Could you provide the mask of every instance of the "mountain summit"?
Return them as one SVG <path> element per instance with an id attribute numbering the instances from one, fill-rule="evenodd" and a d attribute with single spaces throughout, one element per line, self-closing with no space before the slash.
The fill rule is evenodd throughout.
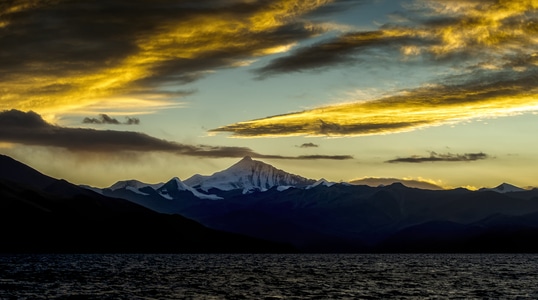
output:
<path id="1" fill-rule="evenodd" d="M 309 179 L 283 171 L 261 161 L 253 160 L 250 156 L 246 156 L 235 164 L 225 170 L 217 172 L 209 176 L 195 175 L 185 181 L 186 185 L 206 191 L 212 188 L 216 188 L 225 191 L 236 189 L 241 189 L 245 192 L 256 190 L 264 191 L 276 186 L 304 186 L 315 183 L 315 180 Z"/>
<path id="2" fill-rule="evenodd" d="M 493 188 L 482 188 L 478 190 L 481 191 L 492 191 L 496 192 L 501 193 L 518 192 L 525 191 L 525 189 L 518 187 L 508 183 L 503 183 Z"/>
<path id="3" fill-rule="evenodd" d="M 150 187 L 154 189 L 157 189 L 164 185 L 164 183 L 153 184 L 149 184 L 139 181 L 135 179 L 120 181 L 119 181 L 108 188 L 113 191 L 115 190 L 122 189 L 122 188 L 134 190 L 138 190 L 145 187 Z"/>
<path id="4" fill-rule="evenodd" d="M 163 185 L 157 190 L 161 196 L 167 199 L 174 199 L 174 195 L 177 198 L 181 198 L 178 196 L 178 192 L 185 191 L 192 193 L 196 197 L 200 199 L 218 200 L 223 198 L 213 195 L 209 195 L 198 192 L 197 190 L 187 185 L 177 177 L 175 177 Z"/>

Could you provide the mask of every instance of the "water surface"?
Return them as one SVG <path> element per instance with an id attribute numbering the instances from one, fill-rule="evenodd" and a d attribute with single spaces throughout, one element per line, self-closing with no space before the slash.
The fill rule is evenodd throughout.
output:
<path id="1" fill-rule="evenodd" d="M 388 299 L 538 299 L 538 255 L 526 254 L 322 254 L 239 254 L 235 255 L 225 254 L 75 254 L 71 255 L 0 255 L 0 299 Z"/>

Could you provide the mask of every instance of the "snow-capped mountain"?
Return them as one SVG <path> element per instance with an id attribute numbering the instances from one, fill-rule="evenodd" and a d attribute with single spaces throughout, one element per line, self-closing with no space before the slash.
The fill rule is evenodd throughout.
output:
<path id="1" fill-rule="evenodd" d="M 321 178 L 321 179 L 312 184 L 307 186 L 306 189 L 310 189 L 319 186 L 324 186 L 329 187 L 337 183 L 333 182 L 330 182 L 323 178 Z"/>
<path id="2" fill-rule="evenodd" d="M 162 197 L 172 200 L 177 192 L 182 191 L 186 191 L 190 192 L 195 196 L 201 199 L 216 200 L 223 199 L 220 197 L 212 194 L 210 195 L 202 193 L 191 187 L 187 185 L 176 176 L 156 190 Z"/>
<path id="3" fill-rule="evenodd" d="M 500 193 L 517 192 L 521 192 L 526 190 L 524 189 L 507 183 L 503 183 L 498 186 L 493 188 L 482 188 L 478 191 L 492 191 Z"/>
<path id="4" fill-rule="evenodd" d="M 189 186 L 206 192 L 213 188 L 224 191 L 228 191 L 236 189 L 242 189 L 244 193 L 256 190 L 265 191 L 273 187 L 287 186 L 302 187 L 312 184 L 316 181 L 309 179 L 297 175 L 291 174 L 260 161 L 254 160 L 251 157 L 247 156 L 227 169 L 215 173 L 209 176 L 205 176 L 197 174 L 186 180 L 185 183 Z"/>
<path id="5" fill-rule="evenodd" d="M 114 184 L 107 189 L 109 189 L 113 191 L 125 188 L 133 191 L 137 191 L 145 187 L 150 187 L 156 190 L 157 189 L 161 187 L 165 183 L 150 184 L 146 183 L 133 179 L 129 180 L 119 181 Z"/>

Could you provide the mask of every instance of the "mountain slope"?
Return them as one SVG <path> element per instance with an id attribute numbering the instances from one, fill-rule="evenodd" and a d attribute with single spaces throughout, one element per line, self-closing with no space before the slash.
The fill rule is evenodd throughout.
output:
<path id="1" fill-rule="evenodd" d="M 254 160 L 251 157 L 247 156 L 227 169 L 213 174 L 209 176 L 195 175 L 184 181 L 187 185 L 208 192 L 210 189 L 215 188 L 224 191 L 228 191 L 236 189 L 241 189 L 245 192 L 256 190 L 265 191 L 273 187 L 280 186 L 304 186 L 315 183 L 315 180 L 308 179 L 297 175 L 291 174 L 260 161 Z"/>
<path id="2" fill-rule="evenodd" d="M 493 188 L 482 188 L 478 191 L 492 191 L 500 193 L 520 192 L 525 191 L 527 191 L 525 189 L 521 188 L 518 187 L 508 183 L 503 183 Z"/>
<path id="3" fill-rule="evenodd" d="M 0 178 L 0 228 L 4 229 L 0 242 L 0 253 L 41 252 L 74 252 L 78 253 L 111 252 L 131 253 L 162 252 L 171 253 L 202 252 L 295 252 L 291 247 L 250 237 L 210 229 L 196 222 L 178 215 L 161 214 L 123 199 L 107 197 L 62 180 L 55 180 L 43 189 L 38 187 L 52 179 L 16 161 L 3 158 L 2 162 L 7 161 L 11 171 L 28 176 Z M 0 163 L 0 170 L 7 166 Z M 39 182 L 34 186 L 29 186 L 33 182 Z"/>
<path id="4" fill-rule="evenodd" d="M 328 182 L 323 179 L 317 181 L 300 179 L 294 181 L 292 175 L 269 165 L 246 157 L 229 168 L 209 176 L 196 175 L 183 182 L 178 179 L 173 179 L 156 191 L 148 187 L 141 190 L 145 195 L 125 191 L 125 198 L 162 213 L 180 214 L 212 228 L 293 245 L 302 251 L 311 252 L 351 252 L 416 251 L 437 252 L 445 250 L 462 251 L 487 250 L 477 244 L 476 239 L 491 241 L 497 236 L 506 240 L 506 235 L 496 227 L 509 226 L 480 222 L 500 214 L 522 220 L 519 228 L 529 228 L 531 236 L 534 227 L 523 215 L 538 212 L 538 190 L 500 193 L 492 190 L 472 191 L 465 189 L 442 190 L 411 188 L 399 183 L 376 187 Z M 216 194 L 223 199 L 215 201 L 197 197 L 195 188 Z M 492 245 L 489 251 L 516 249 Z M 189 188 L 186 184 L 195 186 Z"/>
<path id="5" fill-rule="evenodd" d="M 8 156 L 0 154 L 0 179 L 4 179 L 16 182 L 38 188 L 45 188 L 57 180 L 44 174 L 43 174 L 36 170 Z"/>
<path id="6" fill-rule="evenodd" d="M 178 178 L 174 177 L 169 181 L 156 190 L 163 197 L 171 200 L 175 198 L 181 198 L 177 196 L 178 192 L 186 191 L 192 193 L 196 197 L 200 199 L 217 200 L 223 199 L 220 197 L 215 195 L 209 194 L 204 194 L 191 187 L 187 185 Z"/>
<path id="7" fill-rule="evenodd" d="M 113 191 L 116 190 L 125 188 L 126 189 L 130 189 L 135 191 L 141 189 L 145 187 L 150 187 L 154 189 L 157 189 L 161 187 L 164 183 L 152 184 L 145 183 L 137 180 L 135 179 L 131 179 L 129 180 L 119 181 L 114 184 L 107 189 L 109 189 Z"/>
<path id="8" fill-rule="evenodd" d="M 483 249 L 474 244 L 473 248 L 466 248 L 466 239 L 482 238 L 478 235 L 468 236 L 467 228 L 481 227 L 481 233 L 488 233 L 493 237 L 502 231 L 488 229 L 492 226 L 488 223 L 472 224 L 501 213 L 517 219 L 529 213 L 538 212 L 538 200 L 531 195 L 525 198 L 517 198 L 510 195 L 493 192 L 475 192 L 464 189 L 446 190 L 423 190 L 405 187 L 401 183 L 383 187 L 356 186 L 344 184 L 335 184 L 328 186 L 322 184 L 309 188 L 290 188 L 282 191 L 275 187 L 264 192 L 258 191 L 246 194 L 238 193 L 219 201 L 191 201 L 188 206 L 183 204 L 176 206 L 174 212 L 181 214 L 213 228 L 291 244 L 303 251 L 310 252 L 380 252 L 388 250 L 395 251 L 441 251 L 439 245 L 444 245 L 447 250 L 461 251 Z M 503 250 L 509 248 L 493 245 L 489 251 Z M 522 219 L 521 228 L 525 228 L 528 219 Z M 415 226 L 416 230 L 404 231 Z M 451 247 L 446 246 L 458 242 Z"/>

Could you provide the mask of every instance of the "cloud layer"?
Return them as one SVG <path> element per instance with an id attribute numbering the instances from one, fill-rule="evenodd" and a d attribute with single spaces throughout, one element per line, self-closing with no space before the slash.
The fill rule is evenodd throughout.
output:
<path id="1" fill-rule="evenodd" d="M 371 60 L 371 54 L 379 55 L 386 51 L 390 55 L 398 52 L 405 57 L 422 56 L 430 61 L 449 60 L 459 61 L 468 60 L 483 63 L 487 61 L 490 67 L 500 67 L 518 60 L 517 56 L 533 54 L 538 29 L 536 25 L 538 4 L 533 0 L 512 1 L 508 0 L 462 0 L 454 1 L 432 0 L 417 0 L 407 4 L 406 10 L 398 15 L 399 22 L 387 24 L 374 31 L 360 31 L 347 33 L 333 39 L 297 49 L 288 55 L 274 60 L 257 71 L 261 76 L 329 67 L 339 64 L 348 64 L 363 60 Z"/>
<path id="2" fill-rule="evenodd" d="M 299 146 L 301 148 L 315 148 L 319 147 L 319 145 L 312 143 L 304 143 Z"/>
<path id="3" fill-rule="evenodd" d="M 376 187 L 381 186 L 385 186 L 390 185 L 394 183 L 401 183 L 409 187 L 433 190 L 441 190 L 444 188 L 434 183 L 422 180 L 409 179 L 387 178 L 383 178 L 367 177 L 365 178 L 356 179 L 350 181 L 351 184 L 358 185 L 366 185 Z"/>
<path id="4" fill-rule="evenodd" d="M 213 132 L 230 132 L 233 136 L 248 137 L 301 135 L 324 136 L 349 136 L 392 133 L 480 118 L 502 116 L 538 110 L 538 12 L 538 1 L 480 0 L 445 1 L 412 1 L 406 12 L 399 15 L 399 22 L 382 26 L 376 31 L 346 33 L 336 38 L 294 50 L 288 55 L 274 60 L 257 71 L 261 78 L 278 74 L 321 69 L 363 62 L 377 66 L 388 61 L 394 64 L 417 63 L 450 65 L 453 73 L 419 87 L 401 91 L 392 95 L 370 100 L 323 107 L 232 124 L 214 129 Z M 384 57 L 385 61 L 379 62 L 379 57 Z"/>
<path id="5" fill-rule="evenodd" d="M 123 152 L 164 152 L 187 156 L 219 158 L 220 157 L 238 157 L 251 156 L 257 158 L 292 159 L 303 160 L 328 159 L 339 160 L 352 159 L 352 156 L 334 155 L 288 156 L 260 154 L 246 147 L 215 146 L 203 145 L 187 145 L 156 138 L 139 132 L 125 131 L 99 130 L 84 128 L 68 128 L 52 125 L 43 120 L 40 115 L 32 111 L 24 112 L 17 110 L 0 111 L 0 142 L 13 143 L 27 145 L 63 148 L 73 152 L 88 153 L 108 153 L 112 154 Z"/>
<path id="6" fill-rule="evenodd" d="M 191 82 L 200 78 L 210 70 L 240 66 L 247 60 L 282 51 L 297 41 L 320 33 L 322 29 L 300 19 L 300 16 L 314 11 L 330 1 L 319 0 L 313 1 L 286 0 L 268 1 L 214 0 L 181 1 L 169 0 L 153 1 L 149 0 L 123 1 L 15 0 L 0 5 L 0 64 L 2 68 L 0 75 L 0 109 L 34 110 L 41 113 L 75 110 L 100 102 L 128 97 L 139 99 L 137 110 L 144 103 L 151 108 L 154 103 L 147 98 L 164 98 L 168 101 L 175 101 L 171 94 L 182 95 L 183 91 L 156 89 L 167 83 L 179 84 Z"/>
<path id="7" fill-rule="evenodd" d="M 100 113 L 99 118 L 93 118 L 87 117 L 83 119 L 82 123 L 87 124 L 102 124 L 123 125 L 139 125 L 140 123 L 140 119 L 138 118 L 130 117 L 126 117 L 126 120 L 123 122 L 118 121 L 116 118 L 111 117 L 106 114 L 101 114 Z"/>
<path id="8" fill-rule="evenodd" d="M 444 154 L 440 154 L 435 152 L 431 152 L 429 156 L 423 156 L 415 155 L 408 157 L 398 158 L 386 161 L 388 163 L 413 163 L 436 162 L 467 162 L 486 159 L 490 157 L 486 154 L 481 152 L 477 153 L 454 154 L 450 153 Z"/>

